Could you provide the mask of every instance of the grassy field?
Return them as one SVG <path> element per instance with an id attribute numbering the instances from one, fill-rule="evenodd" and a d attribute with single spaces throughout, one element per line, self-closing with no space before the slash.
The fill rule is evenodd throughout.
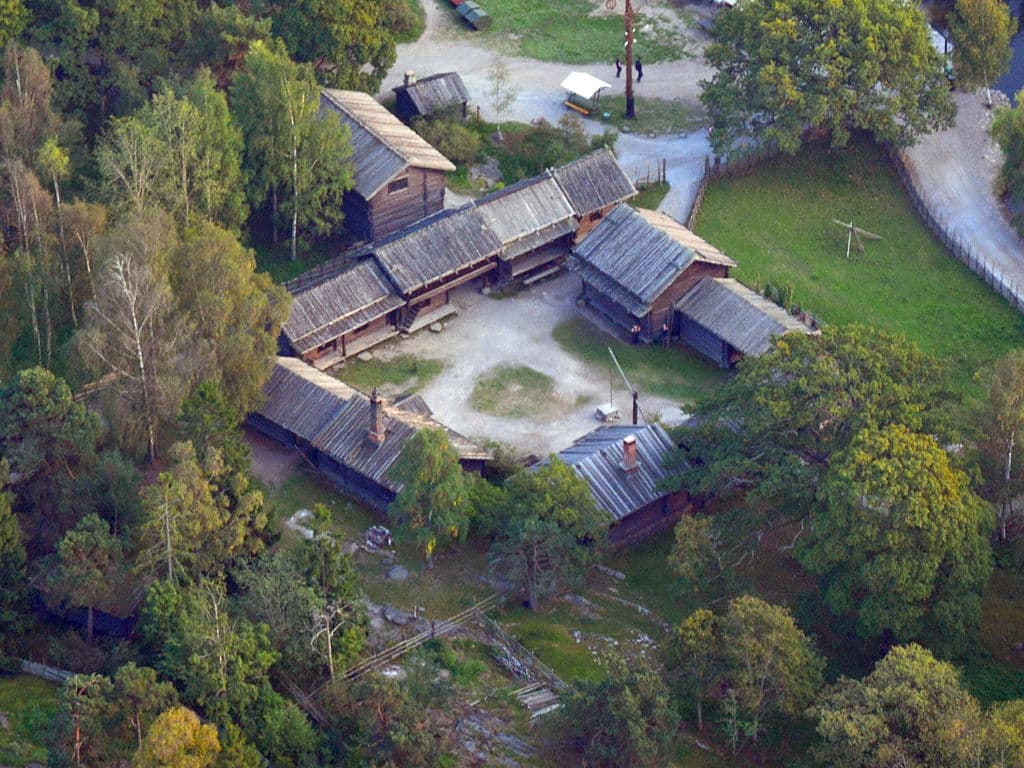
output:
<path id="1" fill-rule="evenodd" d="M 667 183 L 659 183 L 657 184 L 652 184 L 642 189 L 639 193 L 631 202 L 634 207 L 652 210 L 656 210 L 670 190 L 670 185 Z"/>
<path id="2" fill-rule="evenodd" d="M 559 404 L 554 399 L 554 379 L 547 375 L 528 366 L 502 365 L 494 368 L 476 382 L 471 396 L 470 403 L 474 409 L 480 412 L 504 417 L 519 418 L 538 414 L 538 404 L 551 410 L 560 410 Z"/>
<path id="3" fill-rule="evenodd" d="M 425 386 L 444 370 L 444 363 L 440 360 L 418 358 L 410 354 L 403 354 L 384 360 L 375 357 L 369 361 L 349 360 L 331 371 L 337 378 L 365 393 L 369 393 L 374 387 L 386 388 L 390 392 L 405 394 L 417 391 Z"/>
<path id="4" fill-rule="evenodd" d="M 45 734 L 58 708 L 58 687 L 46 681 L 25 675 L 20 675 L 12 678 L 0 677 L 0 713 L 7 719 L 8 728 L 0 727 L 0 765 L 18 768 L 33 763 L 47 764 L 47 750 L 43 744 Z"/>
<path id="5" fill-rule="evenodd" d="M 634 346 L 611 337 L 583 318 L 577 318 L 556 326 L 552 336 L 566 351 L 591 364 L 602 367 L 614 374 L 616 388 L 622 383 L 607 350 L 611 347 L 634 387 L 639 388 L 641 394 L 647 393 L 674 399 L 682 403 L 691 403 L 725 381 L 727 375 L 699 355 L 681 347 L 661 347 L 656 345 Z"/>
<path id="6" fill-rule="evenodd" d="M 609 95 L 601 98 L 600 113 L 608 113 L 611 125 L 624 132 L 643 134 L 683 134 L 695 131 L 707 124 L 707 118 L 703 110 L 676 100 L 636 97 L 635 102 L 635 118 L 625 119 L 625 95 Z"/>
<path id="7" fill-rule="evenodd" d="M 617 51 L 621 51 L 624 29 L 622 16 L 623 0 L 619 0 L 618 13 L 609 15 L 591 15 L 596 5 L 590 0 L 492 0 L 481 4 L 492 18 L 492 28 L 484 32 L 475 32 L 470 29 L 447 0 L 436 0 L 450 19 L 451 30 L 457 38 L 469 39 L 510 54 L 566 64 L 608 63 L 610 76 L 614 75 L 613 62 Z M 636 50 L 646 64 L 680 59 L 685 55 L 687 47 L 684 36 L 672 25 L 645 13 L 641 9 L 636 18 Z"/>
<path id="8" fill-rule="evenodd" d="M 740 263 L 733 275 L 750 285 L 791 285 L 795 303 L 815 313 L 827 323 L 865 323 L 900 333 L 951 365 L 954 384 L 963 392 L 974 392 L 973 374 L 1013 348 L 1024 345 L 1024 319 L 935 241 L 911 207 L 897 176 L 878 147 L 866 140 L 855 140 L 848 149 L 833 153 L 818 144 L 797 155 L 767 162 L 749 176 L 716 182 L 709 187 L 696 226 L 697 232 Z M 885 238 L 881 241 L 866 241 L 866 253 L 853 252 L 845 259 L 846 233 L 831 220 L 850 221 Z"/>
<path id="9" fill-rule="evenodd" d="M 407 10 L 405 18 L 406 28 L 396 34 L 395 40 L 398 44 L 415 42 L 422 36 L 426 23 L 425 11 L 421 0 L 404 0 L 404 4 Z"/>

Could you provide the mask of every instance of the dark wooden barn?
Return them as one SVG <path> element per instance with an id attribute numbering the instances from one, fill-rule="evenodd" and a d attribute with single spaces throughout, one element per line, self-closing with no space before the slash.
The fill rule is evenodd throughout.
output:
<path id="1" fill-rule="evenodd" d="M 286 351 L 320 367 L 328 367 L 396 335 L 400 309 L 406 304 L 373 260 L 365 260 L 318 284 L 314 284 L 294 293 L 290 316 L 281 329 Z"/>
<path id="2" fill-rule="evenodd" d="M 603 148 L 558 168 L 552 169 L 551 173 L 574 209 L 578 224 L 575 239 L 577 243 L 585 238 L 601 219 L 617 205 L 633 198 L 638 193 L 630 179 L 618 162 L 611 150 Z"/>
<path id="3" fill-rule="evenodd" d="M 370 241 L 386 236 L 444 208 L 445 174 L 456 169 L 452 163 L 370 96 L 362 92 L 325 89 L 321 95 L 321 112 L 335 114 L 350 128 L 355 168 L 355 189 L 346 193 L 343 203 L 347 229 L 357 239 Z"/>
<path id="4" fill-rule="evenodd" d="M 487 276 L 497 268 L 497 257 L 503 245 L 479 211 L 471 205 L 458 209 L 438 213 L 372 246 L 373 256 L 406 302 L 399 324 L 400 329 L 410 333 L 454 313 L 449 294 L 453 289 L 469 281 Z"/>
<path id="5" fill-rule="evenodd" d="M 536 177 L 522 181 L 476 200 L 475 207 L 501 242 L 499 281 L 505 282 L 515 279 L 521 279 L 528 284 L 557 270 L 567 254 L 570 241 L 577 226 L 575 211 L 550 171 Z"/>
<path id="6" fill-rule="evenodd" d="M 593 230 L 587 238 L 574 247 L 568 267 L 580 275 L 582 283 L 582 298 L 588 306 L 628 332 L 639 326 L 641 337 L 648 341 L 661 337 L 665 326 L 672 332 L 676 302 L 704 277 L 725 277 L 736 263 L 665 214 L 620 205 L 610 212 Z"/>
<path id="7" fill-rule="evenodd" d="M 383 512 L 402 488 L 391 478 L 390 471 L 410 438 L 420 429 L 444 428 L 465 469 L 479 472 L 491 457 L 491 453 L 434 420 L 426 403 L 416 395 L 389 403 L 373 394 L 369 397 L 295 358 L 279 358 L 265 389 L 266 403 L 248 418 L 249 424 L 264 434 L 301 452 L 310 463 L 348 494 Z"/>
<path id="8" fill-rule="evenodd" d="M 428 116 L 443 112 L 454 111 L 464 120 L 467 116 L 468 92 L 459 74 L 455 72 L 441 73 L 418 79 L 413 71 L 405 74 L 404 84 L 392 89 L 396 96 L 396 113 L 403 122 L 409 123 L 415 118 Z"/>
<path id="9" fill-rule="evenodd" d="M 631 543 L 654 532 L 673 525 L 691 506 L 690 496 L 686 491 L 669 492 L 662 490 L 661 483 L 668 478 L 664 462 L 676 447 L 661 425 L 651 424 L 644 426 L 630 425 L 602 427 L 578 439 L 558 456 L 588 483 L 598 506 L 608 512 L 611 518 L 609 536 L 613 544 Z"/>
<path id="10" fill-rule="evenodd" d="M 745 355 L 762 355 L 770 349 L 778 336 L 794 332 L 809 334 L 816 332 L 768 299 L 733 279 L 725 278 L 702 279 L 676 303 L 677 325 L 681 339 L 724 368 L 729 368 Z"/>

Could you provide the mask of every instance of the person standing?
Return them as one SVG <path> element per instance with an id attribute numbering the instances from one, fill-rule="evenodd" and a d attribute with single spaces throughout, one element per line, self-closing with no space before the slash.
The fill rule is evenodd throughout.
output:
<path id="1" fill-rule="evenodd" d="M 622 68 L 622 63 L 620 59 L 616 58 L 614 63 L 616 68 L 616 78 L 619 78 L 621 76 Z"/>
<path id="2" fill-rule="evenodd" d="M 641 60 L 638 56 L 635 63 L 635 67 L 637 75 L 637 82 L 641 81 L 643 77 L 643 65 Z"/>

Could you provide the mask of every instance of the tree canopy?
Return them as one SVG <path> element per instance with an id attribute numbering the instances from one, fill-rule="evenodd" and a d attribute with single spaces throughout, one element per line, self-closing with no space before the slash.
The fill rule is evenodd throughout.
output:
<path id="1" fill-rule="evenodd" d="M 810 571 L 826 577 L 825 601 L 836 614 L 855 614 L 859 635 L 868 638 L 890 635 L 900 642 L 928 637 L 935 647 L 947 651 L 965 647 L 981 623 L 981 593 L 993 568 L 988 540 L 993 524 L 990 508 L 971 491 L 967 475 L 952 466 L 948 455 L 933 437 L 914 433 L 899 424 L 861 432 L 846 450 L 834 457 L 831 471 L 823 489 L 824 509 L 815 516 L 810 537 L 800 548 L 800 559 Z"/>
<path id="2" fill-rule="evenodd" d="M 838 0 L 824 4 L 815 0 L 745 0 L 715 21 L 712 44 L 705 50 L 706 59 L 716 71 L 710 81 L 702 81 L 701 99 L 713 120 L 712 143 L 718 153 L 728 152 L 737 141 L 748 137 L 792 153 L 798 149 L 808 127 L 830 130 L 833 146 L 845 146 L 853 130 L 867 130 L 878 140 L 897 146 L 910 145 L 918 136 L 952 125 L 955 110 L 939 54 L 931 45 L 927 21 L 918 4 L 885 0 Z"/>
<path id="3" fill-rule="evenodd" d="M 580 578 L 588 567 L 600 559 L 607 541 L 609 516 L 597 506 L 587 482 L 569 466 L 555 456 L 548 463 L 535 470 L 523 470 L 505 482 L 505 500 L 490 553 L 491 566 L 524 591 L 530 608 L 536 608 L 540 600 Z"/>
<path id="4" fill-rule="evenodd" d="M 1008 5 L 998 0 L 957 0 L 955 10 L 950 20 L 950 28 L 953 40 L 953 60 L 957 80 L 960 86 L 966 89 L 985 87 L 989 105 L 992 103 L 989 88 L 993 83 L 1009 70 L 1012 53 L 1011 40 L 1017 30 L 1017 22 L 1011 13 Z"/>

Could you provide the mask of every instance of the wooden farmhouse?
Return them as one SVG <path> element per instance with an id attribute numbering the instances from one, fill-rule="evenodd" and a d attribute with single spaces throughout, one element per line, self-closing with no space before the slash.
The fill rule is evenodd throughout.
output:
<path id="1" fill-rule="evenodd" d="M 620 204 L 636 196 L 637 191 L 610 149 L 603 148 L 550 171 L 575 211 L 578 224 L 575 238 L 576 242 L 583 240 L 604 216 Z"/>
<path id="2" fill-rule="evenodd" d="M 641 337 L 647 340 L 658 338 L 667 324 L 672 331 L 676 302 L 704 277 L 727 277 L 729 268 L 736 265 L 732 260 L 665 214 L 619 205 L 601 220 L 585 240 L 574 247 L 568 267 L 581 276 L 582 298 L 587 305 L 627 332 L 639 325 Z"/>
<path id="3" fill-rule="evenodd" d="M 355 188 L 346 193 L 343 202 L 347 229 L 359 240 L 374 240 L 384 237 L 444 208 L 446 174 L 455 170 L 455 165 L 394 116 L 371 96 L 361 92 L 326 89 L 321 92 L 321 113 L 337 115 L 350 129 L 355 169 Z"/>
<path id="4" fill-rule="evenodd" d="M 661 483 L 669 477 L 664 462 L 676 447 L 660 424 L 643 425 L 604 426 L 578 439 L 557 456 L 589 484 L 597 505 L 610 515 L 609 537 L 613 544 L 629 543 L 672 525 L 691 508 L 691 499 L 685 491 L 669 492 L 662 490 Z"/>
<path id="5" fill-rule="evenodd" d="M 402 487 L 390 477 L 390 471 L 400 456 L 404 446 L 419 429 L 444 428 L 465 469 L 479 472 L 491 457 L 491 453 L 431 418 L 431 410 L 419 396 L 412 396 L 390 403 L 374 394 L 369 397 L 295 358 L 280 357 L 265 388 L 266 403 L 248 418 L 249 424 L 260 432 L 298 451 L 315 467 L 347 493 L 380 511 L 385 511 Z"/>
<path id="6" fill-rule="evenodd" d="M 636 194 L 630 181 L 611 153 L 601 149 L 572 164 L 577 169 L 569 174 L 557 168 L 490 194 L 460 208 L 439 212 L 363 247 L 354 254 L 318 268 L 287 284 L 293 296 L 292 314 L 282 328 L 282 350 L 324 369 L 402 332 L 410 333 L 455 313 L 450 297 L 453 290 L 473 280 L 485 285 L 520 280 L 526 285 L 559 270 L 582 223 L 612 208 L 623 194 Z M 578 186 L 588 177 L 594 186 L 584 191 Z"/>
<path id="7" fill-rule="evenodd" d="M 417 80 L 414 72 L 410 71 L 405 74 L 403 85 L 392 89 L 396 96 L 396 113 L 403 122 L 410 123 L 413 119 L 451 110 L 455 111 L 464 120 L 467 116 L 468 92 L 459 74 L 455 72 L 441 73 Z"/>
<path id="8" fill-rule="evenodd" d="M 762 355 L 770 349 L 776 337 L 793 332 L 809 334 L 816 332 L 768 299 L 731 278 L 710 278 L 702 280 L 676 304 L 680 338 L 724 368 L 731 367 L 745 355 Z"/>
<path id="9" fill-rule="evenodd" d="M 570 242 L 578 226 L 576 209 L 571 204 L 550 170 L 538 176 L 519 182 L 478 200 L 475 204 L 476 209 L 483 217 L 487 226 L 495 233 L 501 243 L 498 283 L 521 279 L 527 284 L 550 274 L 558 269 L 568 252 Z"/>
<path id="10" fill-rule="evenodd" d="M 397 335 L 400 309 L 406 304 L 372 258 L 356 264 L 330 279 L 309 286 L 293 294 L 291 314 L 282 327 L 283 352 L 300 357 L 307 361 L 338 362 Z"/>

